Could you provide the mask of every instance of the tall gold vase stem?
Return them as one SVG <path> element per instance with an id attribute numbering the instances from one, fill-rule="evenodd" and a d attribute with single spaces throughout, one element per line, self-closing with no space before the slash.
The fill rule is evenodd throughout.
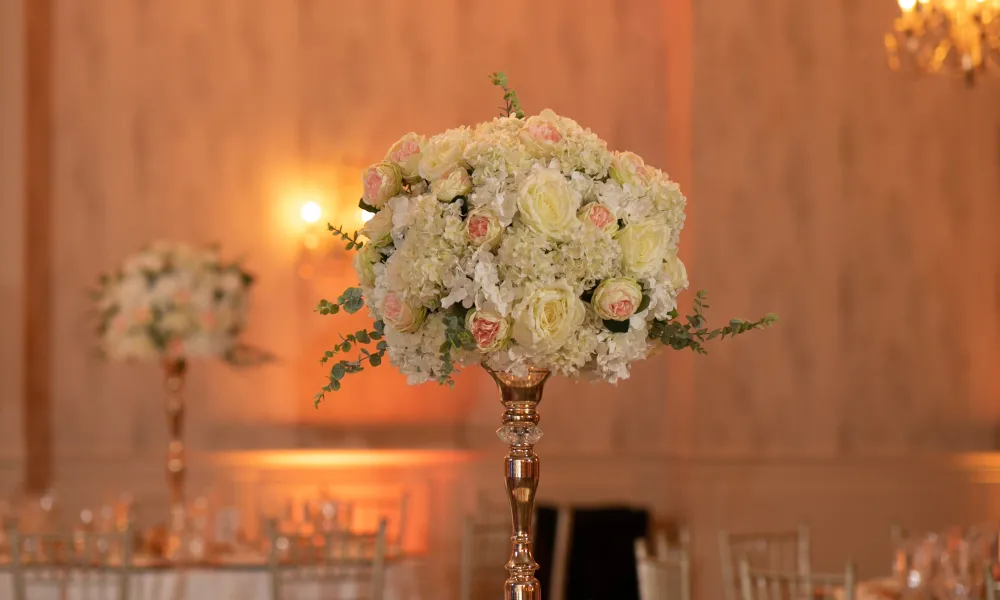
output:
<path id="1" fill-rule="evenodd" d="M 184 414 L 185 406 L 183 392 L 185 367 L 183 361 L 164 361 L 164 385 L 167 396 L 166 403 L 166 413 L 169 439 L 166 463 L 166 472 L 170 495 L 172 523 L 176 528 L 178 519 L 182 517 L 184 509 L 184 486 L 186 469 L 185 452 L 183 437 Z"/>
<path id="2" fill-rule="evenodd" d="M 537 409 L 549 371 L 533 371 L 526 376 L 517 377 L 504 373 L 490 372 L 500 389 L 501 400 L 505 408 L 501 426 L 497 432 L 499 438 L 509 444 L 509 453 L 505 460 L 504 469 L 507 495 L 511 510 L 513 526 L 513 553 L 506 566 L 509 576 L 505 584 L 505 600 L 541 600 L 540 584 L 534 575 L 539 566 L 531 554 L 532 540 L 532 519 L 534 511 L 534 501 L 539 481 L 540 462 L 532 447 L 542 436 Z"/>

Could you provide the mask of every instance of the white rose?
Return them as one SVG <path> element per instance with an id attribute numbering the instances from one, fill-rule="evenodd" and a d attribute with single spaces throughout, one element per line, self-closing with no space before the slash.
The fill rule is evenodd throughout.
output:
<path id="1" fill-rule="evenodd" d="M 465 222 L 467 237 L 472 244 L 478 246 L 487 246 L 494 250 L 499 244 L 505 229 L 497 218 L 486 206 L 470 211 Z"/>
<path id="2" fill-rule="evenodd" d="M 362 173 L 363 191 L 363 199 L 366 203 L 375 208 L 382 208 L 389 199 L 399 194 L 402 188 L 401 172 L 392 162 L 382 162 L 369 167 Z"/>
<path id="3" fill-rule="evenodd" d="M 687 288 L 689 284 L 685 266 L 678 256 L 677 250 L 675 249 L 667 252 L 664 268 L 664 272 L 671 289 L 675 292 L 679 292 Z"/>
<path id="4" fill-rule="evenodd" d="M 556 241 L 567 240 L 580 223 L 576 215 L 581 203 L 581 198 L 561 172 L 555 169 L 541 169 L 528 176 L 523 182 L 518 192 L 517 205 L 523 223 L 536 232 Z"/>
<path id="5" fill-rule="evenodd" d="M 382 209 L 371 218 L 363 227 L 361 232 L 369 241 L 371 245 L 378 246 L 383 246 L 391 243 L 391 234 L 393 227 L 393 210 L 386 204 Z"/>
<path id="6" fill-rule="evenodd" d="M 590 302 L 596 313 L 603 319 L 618 321 L 627 321 L 637 310 L 642 300 L 642 287 L 632 278 L 612 278 L 603 281 L 597 287 Z"/>
<path id="7" fill-rule="evenodd" d="M 593 202 L 583 206 L 578 213 L 580 220 L 590 224 L 610 234 L 613 234 L 619 230 L 618 220 L 611 209 L 605 204 L 598 202 Z"/>
<path id="8" fill-rule="evenodd" d="M 402 333 L 412 333 L 419 329 L 426 316 L 426 307 L 415 308 L 404 302 L 394 292 L 390 292 L 383 298 L 381 309 L 384 321 L 398 331 Z"/>
<path id="9" fill-rule="evenodd" d="M 493 352 L 502 349 L 511 335 L 511 320 L 493 311 L 485 310 L 470 310 L 466 318 L 466 328 L 472 335 L 479 350 L 483 352 Z"/>
<path id="10" fill-rule="evenodd" d="M 456 197 L 465 195 L 472 191 L 473 186 L 471 177 L 464 167 L 457 167 L 443 177 L 432 182 L 430 188 L 432 193 L 436 196 L 439 201 L 446 202 L 452 202 Z"/>
<path id="11" fill-rule="evenodd" d="M 556 351 L 563 346 L 583 323 L 586 315 L 586 308 L 584 303 L 569 286 L 536 290 L 518 304 L 513 313 L 514 321 L 512 333 L 513 337 L 519 344 L 539 353 L 548 353 Z"/>
<path id="12" fill-rule="evenodd" d="M 375 284 L 375 280 L 374 265 L 381 261 L 381 254 L 377 248 L 371 244 L 365 244 L 361 249 L 356 252 L 354 263 L 354 267 L 360 283 L 363 287 L 372 288 Z"/>
<path id="13" fill-rule="evenodd" d="M 385 160 L 397 166 L 404 180 L 411 182 L 420 179 L 418 168 L 421 157 L 421 149 L 425 142 L 425 137 L 412 132 L 405 135 L 389 148 Z"/>
<path id="14" fill-rule="evenodd" d="M 545 109 L 539 114 L 528 118 L 518 133 L 518 139 L 523 143 L 528 154 L 534 158 L 543 158 L 555 156 L 559 144 L 565 137 L 560 124 L 560 118 L 551 109 Z"/>
<path id="15" fill-rule="evenodd" d="M 630 276 L 641 277 L 657 273 L 661 268 L 668 252 L 669 236 L 669 229 L 662 221 L 652 219 L 635 223 L 629 224 L 619 231 L 616 237 L 622 250 L 622 264 Z"/>
<path id="16" fill-rule="evenodd" d="M 463 156 L 464 148 L 464 138 L 456 132 L 446 132 L 431 138 L 422 148 L 418 169 L 419 174 L 422 178 L 432 182 L 443 177 L 457 167 L 466 167 Z"/>
<path id="17" fill-rule="evenodd" d="M 615 152 L 612 156 L 609 172 L 610 177 L 622 185 L 626 184 L 637 185 L 643 184 L 646 180 L 646 176 L 647 168 L 642 158 L 631 152 Z"/>

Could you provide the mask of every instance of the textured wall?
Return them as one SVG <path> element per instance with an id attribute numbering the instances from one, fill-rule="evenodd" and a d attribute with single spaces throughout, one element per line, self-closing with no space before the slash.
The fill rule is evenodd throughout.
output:
<path id="1" fill-rule="evenodd" d="M 97 274 L 152 237 L 221 241 L 229 253 L 245 255 L 261 279 L 249 339 L 281 355 L 281 364 L 242 374 L 218 365 L 196 365 L 190 383 L 192 444 L 205 449 L 335 443 L 325 433 L 299 430 L 296 424 L 337 429 L 344 443 L 370 443 L 369 431 L 422 429 L 421 440 L 460 445 L 493 427 L 498 413 L 483 377 L 472 375 L 456 392 L 406 387 L 388 370 L 358 382 L 376 397 L 366 404 L 339 402 L 316 414 L 307 401 L 322 375 L 313 359 L 337 327 L 308 313 L 316 297 L 334 293 L 345 281 L 306 284 L 294 276 L 294 210 L 285 191 L 312 184 L 349 206 L 357 191 L 356 172 L 408 128 L 427 132 L 491 116 L 497 98 L 483 74 L 506 68 L 530 110 L 550 106 L 588 123 L 615 147 L 634 149 L 659 166 L 685 150 L 672 135 L 689 105 L 694 169 L 678 168 L 693 195 L 685 247 L 694 286 L 711 289 L 716 317 L 776 310 L 784 319 L 778 329 L 719 348 L 695 366 L 693 388 L 674 394 L 661 359 L 638 367 L 638 377 L 616 389 L 556 382 L 544 413 L 552 451 L 832 454 L 953 448 L 989 444 L 997 385 L 988 374 L 997 360 L 996 278 L 998 197 L 996 83 L 970 91 L 946 80 L 907 81 L 885 70 L 878 41 L 893 9 L 848 1 L 807 8 L 791 0 L 765 6 L 747 1 L 707 0 L 694 5 L 692 46 L 677 49 L 687 24 L 657 3 L 593 2 L 586 11 L 567 9 L 572 3 L 509 2 L 501 16 L 489 5 L 457 2 L 299 2 L 123 0 L 56 1 L 56 128 L 54 173 L 56 212 L 56 444 L 61 454 L 159 453 L 162 441 L 158 376 L 152 367 L 103 364 L 91 351 L 84 292 Z M 693 62 L 693 86 L 668 89 L 666 66 Z M 414 35 L 416 21 L 430 24 L 429 33 Z M 466 434 L 457 425 L 467 418 L 475 424 Z M 663 433 L 685 431 L 683 444 Z"/>
<path id="2" fill-rule="evenodd" d="M 23 392 L 23 285 L 24 205 L 22 200 L 24 192 L 22 143 L 24 110 L 23 62 L 24 58 L 23 16 L 21 1 L 5 0 L 0 3 L 0 82 L 0 329 L 3 333 L 0 337 L 0 458 L 22 457 L 23 453 L 22 419 L 21 400 Z M 4 493 L 8 484 L 0 480 L 0 494 Z"/>
<path id="3" fill-rule="evenodd" d="M 91 340 L 84 292 L 98 274 L 153 237 L 219 240 L 230 253 L 245 255 L 259 279 L 249 339 L 281 355 L 282 363 L 244 375 L 217 365 L 195 365 L 190 382 L 191 441 L 197 449 L 331 443 L 328 438 L 274 426 L 298 422 L 339 428 L 347 442 L 365 444 L 365 433 L 382 421 L 400 422 L 399 437 L 410 427 L 432 430 L 421 437 L 445 444 L 462 442 L 459 424 L 474 407 L 472 385 L 450 392 L 431 387 L 408 389 L 387 369 L 354 385 L 374 392 L 366 403 L 333 402 L 317 414 L 308 402 L 323 376 L 315 361 L 336 328 L 308 312 L 320 296 L 334 294 L 347 280 L 308 286 L 294 276 L 294 207 L 284 196 L 286 189 L 311 184 L 332 195 L 357 198 L 359 169 L 378 158 L 400 134 L 411 129 L 428 132 L 493 116 L 499 96 L 486 80 L 487 72 L 506 68 L 530 110 L 551 106 L 592 126 L 617 146 L 643 152 L 652 162 L 663 163 L 665 130 L 662 37 L 656 3 L 594 2 L 587 11 L 576 10 L 573 1 L 540 4 L 527 0 L 506 3 L 502 12 L 489 3 L 388 1 L 367 2 L 227 0 L 98 0 L 87 2 L 56 1 L 56 121 L 55 160 L 58 293 L 55 330 L 59 370 L 55 401 L 57 451 L 63 454 L 159 453 L 163 440 L 159 378 L 153 367 L 103 364 L 88 348 Z"/>
<path id="4" fill-rule="evenodd" d="M 850 454 L 934 450 L 992 444 L 1000 389 L 993 373 L 1000 361 L 1000 238 L 995 234 L 1000 215 L 1000 93 L 996 80 L 969 91 L 957 81 L 939 78 L 911 80 L 887 70 L 880 41 L 895 12 L 894 3 L 845 0 L 838 2 L 699 0 L 695 4 L 694 245 L 693 284 L 712 290 L 714 315 L 754 314 L 775 309 L 783 320 L 774 331 L 726 346 L 695 366 L 694 444 L 698 452 L 734 454 Z"/>

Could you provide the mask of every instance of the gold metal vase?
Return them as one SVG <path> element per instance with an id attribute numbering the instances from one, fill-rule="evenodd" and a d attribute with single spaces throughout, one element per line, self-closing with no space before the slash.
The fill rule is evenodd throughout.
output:
<path id="1" fill-rule="evenodd" d="M 526 376 L 519 377 L 506 373 L 498 373 L 487 368 L 499 388 L 501 400 L 505 408 L 501 426 L 497 431 L 498 437 L 509 445 L 509 452 L 505 460 L 504 469 L 507 495 L 511 510 L 513 529 L 513 548 L 512 555 L 506 566 L 509 576 L 505 583 L 504 600 L 541 600 L 540 584 L 534 575 L 539 566 L 531 554 L 532 542 L 531 532 L 535 497 L 539 481 L 540 467 L 538 456 L 534 453 L 533 446 L 542 437 L 542 430 L 538 426 L 539 419 L 537 407 L 541 400 L 544 385 L 550 374 L 548 370 L 530 370 Z"/>
<path id="2" fill-rule="evenodd" d="M 184 488 L 186 469 L 185 449 L 183 439 L 183 432 L 185 405 L 183 393 L 186 366 L 183 359 L 163 360 L 164 378 L 164 386 L 166 394 L 166 414 L 169 438 L 166 461 L 166 471 L 167 481 L 170 492 L 170 528 L 176 530 L 183 527 L 185 501 L 184 496 Z"/>

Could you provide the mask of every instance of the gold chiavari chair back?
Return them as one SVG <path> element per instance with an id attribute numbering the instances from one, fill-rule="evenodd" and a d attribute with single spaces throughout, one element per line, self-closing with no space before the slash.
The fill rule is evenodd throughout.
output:
<path id="1" fill-rule="evenodd" d="M 808 576 L 811 571 L 811 551 L 810 532 L 808 526 L 800 525 L 795 531 L 755 533 L 733 533 L 723 530 L 719 532 L 720 557 L 725 600 L 737 600 L 739 592 L 739 584 L 738 563 L 744 557 L 753 568 L 803 577 Z"/>
<path id="2" fill-rule="evenodd" d="M 801 574 L 754 569 L 748 559 L 743 557 L 739 563 L 741 600 L 856 600 L 857 579 L 854 564 L 848 564 L 843 573 L 837 574 L 819 574 L 813 573 Z"/>
<path id="3" fill-rule="evenodd" d="M 678 545 L 671 548 L 664 532 L 657 532 L 653 538 L 654 548 L 650 548 L 647 539 L 636 539 L 635 544 L 635 552 L 639 587 L 641 600 L 691 600 L 691 572 L 690 537 L 687 530 L 681 530 Z"/>
<path id="4" fill-rule="evenodd" d="M 509 557 L 510 552 L 511 526 L 506 518 L 477 518 L 470 516 L 464 520 L 460 565 L 460 581 L 459 600 L 476 600 L 494 597 L 508 575 L 503 567 Z"/>
<path id="5" fill-rule="evenodd" d="M 26 533 L 21 531 L 17 522 L 8 523 L 7 535 L 10 557 L 10 569 L 14 600 L 25 600 L 36 595 L 29 590 L 45 587 L 58 588 L 60 597 L 67 597 L 71 588 L 79 592 L 80 596 L 97 599 L 129 600 L 135 536 L 132 520 L 128 519 L 123 526 L 112 532 Z"/>
<path id="6" fill-rule="evenodd" d="M 992 562 L 984 565 L 984 577 L 983 581 L 985 590 L 984 595 L 986 600 L 1000 600 L 1000 582 L 997 581 L 996 572 L 1000 565 Z"/>
<path id="7" fill-rule="evenodd" d="M 285 600 L 293 588 L 306 586 L 320 589 L 320 597 L 383 600 L 385 575 L 386 544 L 386 521 L 382 519 L 375 533 L 358 533 L 347 531 L 336 531 L 311 534 L 282 533 L 276 521 L 267 522 L 270 545 L 268 565 L 270 570 L 272 600 Z"/>

